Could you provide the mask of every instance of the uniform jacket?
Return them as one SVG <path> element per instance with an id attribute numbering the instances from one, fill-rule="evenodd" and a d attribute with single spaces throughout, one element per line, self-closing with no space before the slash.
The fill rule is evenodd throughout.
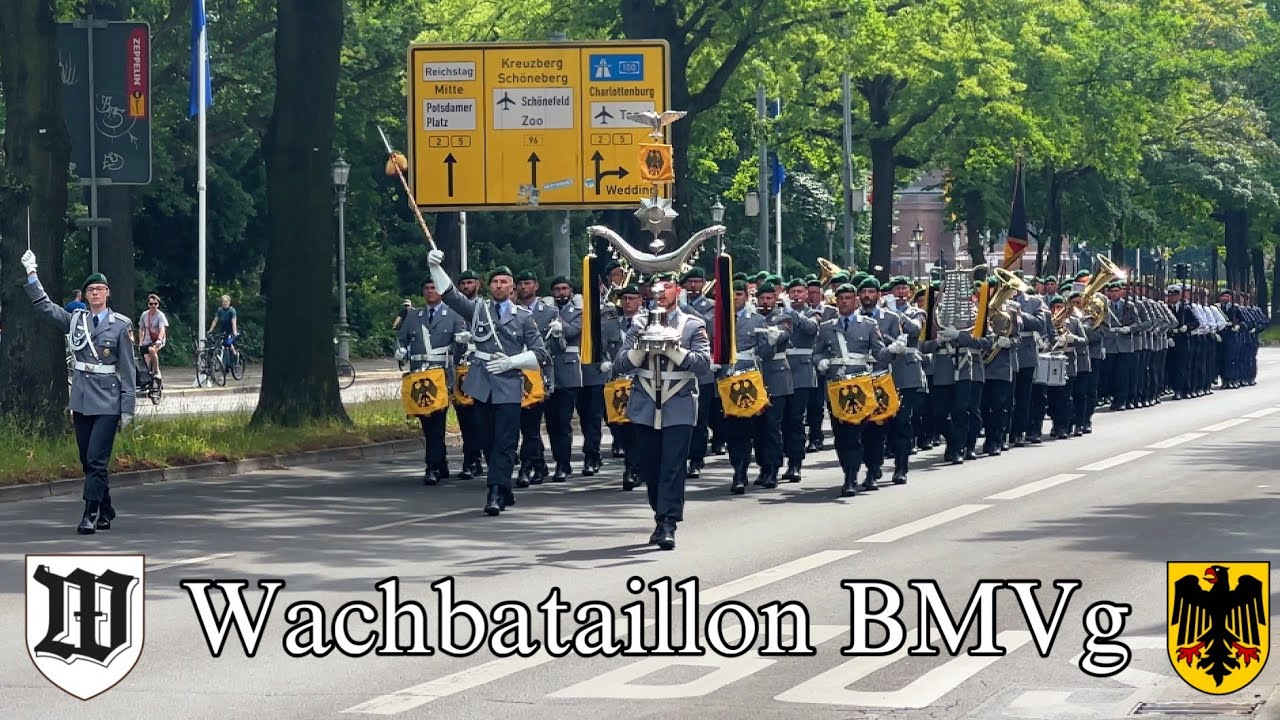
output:
<path id="1" fill-rule="evenodd" d="M 428 307 L 413 309 L 407 314 L 397 334 L 397 345 L 406 350 L 411 373 L 430 368 L 445 368 L 448 386 L 451 392 L 454 386 L 456 361 L 465 350 L 465 346 L 459 346 L 455 341 L 455 335 L 468 327 L 460 314 L 442 302 L 433 310 Z"/>
<path id="2" fill-rule="evenodd" d="M 984 354 L 993 347 L 994 340 L 988 336 L 976 340 L 970 333 L 962 332 L 955 340 L 944 342 L 936 337 L 925 342 L 921 350 L 933 354 L 932 380 L 935 385 L 950 385 L 960 381 L 983 382 L 985 375 L 982 360 Z"/>
<path id="3" fill-rule="evenodd" d="M 1072 378 L 1082 373 L 1091 372 L 1091 359 L 1089 353 L 1089 331 L 1081 320 L 1073 315 L 1067 319 L 1066 329 L 1072 336 L 1073 341 L 1067 350 L 1068 362 L 1068 377 Z"/>
<path id="4" fill-rule="evenodd" d="M 1050 338 L 1053 333 L 1051 320 L 1047 306 L 1039 296 L 1022 294 L 1018 296 L 1022 313 L 1022 328 L 1019 332 L 1019 341 L 1017 347 L 1016 358 L 1017 368 L 1036 367 L 1038 354 L 1037 335 Z"/>
<path id="5" fill-rule="evenodd" d="M 514 294 L 510 297 L 513 303 L 525 307 L 531 314 L 539 333 L 543 340 L 545 351 L 545 356 L 540 358 L 542 372 L 546 385 L 547 394 L 553 392 L 556 385 L 556 374 L 554 369 L 555 359 L 558 355 L 563 354 L 568 344 L 563 337 L 548 337 L 547 332 L 550 321 L 559 318 L 559 312 L 552 301 L 548 298 L 536 298 L 530 303 L 526 305 L 516 298 Z"/>
<path id="6" fill-rule="evenodd" d="M 580 308 L 572 298 L 562 306 L 557 306 L 554 300 L 545 304 L 557 312 L 563 327 L 563 333 L 560 339 L 563 343 L 561 351 L 552 353 L 552 360 L 554 371 L 555 388 L 581 388 L 584 384 L 584 375 L 580 357 L 580 340 L 582 332 L 583 314 Z M 540 327 L 545 334 L 545 325 Z"/>
<path id="7" fill-rule="evenodd" d="M 681 306 L 682 311 L 691 313 L 704 321 L 709 342 L 714 346 L 715 339 L 714 320 L 715 301 L 701 294 Z M 709 365 L 708 370 L 699 377 L 699 384 L 707 385 L 715 383 L 715 370 Z"/>
<path id="8" fill-rule="evenodd" d="M 529 309 L 511 299 L 512 312 L 504 318 L 500 314 L 499 304 L 490 299 L 468 299 L 451 286 L 442 296 L 443 302 L 463 317 L 469 324 L 475 348 L 472 364 L 463 383 L 463 392 L 478 401 L 496 404 L 520 404 L 523 394 L 523 371 L 514 368 L 499 375 L 491 375 L 485 365 L 497 352 L 509 357 L 528 350 L 535 353 L 540 363 L 545 366 L 548 356 L 542 335 Z"/>
<path id="9" fill-rule="evenodd" d="M 1111 312 L 1110 324 L 1111 330 L 1110 335 L 1113 339 L 1115 352 L 1125 354 L 1135 352 L 1135 334 L 1141 330 L 1142 326 L 1132 302 L 1125 298 L 1107 302 Z M 1130 332 L 1126 334 L 1118 331 L 1124 327 L 1130 328 Z M 1111 346 L 1106 346 L 1108 353 L 1112 350 Z"/>
<path id="10" fill-rule="evenodd" d="M 774 349 L 763 334 L 754 331 L 766 327 L 766 320 L 748 306 L 738 311 L 735 320 L 735 342 L 737 362 L 732 368 L 721 368 L 717 373 L 717 377 L 725 377 L 731 371 L 741 371 L 760 369 L 763 375 L 765 362 L 773 358 Z"/>
<path id="11" fill-rule="evenodd" d="M 997 380 L 1002 381 L 1013 382 L 1017 367 L 1017 354 L 1020 348 L 1020 341 L 1019 334 L 1021 330 L 1022 313 L 1015 314 L 1013 337 L 1009 338 L 1014 342 L 1011 347 L 998 350 L 990 363 L 986 363 L 984 369 L 984 382 Z"/>
<path id="12" fill-rule="evenodd" d="M 632 323 L 624 338 L 623 345 L 615 360 L 615 367 L 622 374 L 633 373 L 633 381 L 627 413 L 633 423 L 658 429 L 675 426 L 692 426 L 697 424 L 699 395 L 698 377 L 705 372 L 710 363 L 710 345 L 703 320 L 673 307 L 666 316 L 667 326 L 681 329 L 681 347 L 689 352 L 677 367 L 666 355 L 647 354 L 639 365 L 632 363 L 627 352 L 634 348 L 642 327 L 639 323 Z M 661 407 L 655 400 L 655 395 L 661 398 Z M 655 381 L 660 381 L 661 387 L 655 387 Z"/>
<path id="13" fill-rule="evenodd" d="M 70 313 L 49 298 L 37 279 L 24 285 L 37 313 L 44 315 L 67 336 L 76 364 L 73 370 L 69 407 L 73 412 L 85 415 L 109 415 L 134 414 L 136 397 L 136 367 L 129 332 L 131 324 L 127 316 L 107 310 L 105 318 L 94 328 L 92 311 L 78 309 Z"/>
<path id="14" fill-rule="evenodd" d="M 582 387 L 595 387 L 602 386 L 612 378 L 612 367 L 609 373 L 602 372 L 602 364 L 606 361 L 611 365 L 617 350 L 621 345 L 621 334 L 618 329 L 619 313 L 616 307 L 603 302 L 598 310 L 601 328 L 601 347 L 596 349 L 597 363 L 582 363 Z M 611 333 L 617 333 L 617 346 L 610 349 L 607 337 Z"/>
<path id="15" fill-rule="evenodd" d="M 790 328 L 793 318 L 789 311 L 780 305 L 776 305 L 770 314 L 762 315 L 766 327 L 777 327 L 782 331 L 776 343 L 772 345 L 771 357 L 761 361 L 760 365 L 766 388 L 770 396 L 781 397 L 794 394 L 794 388 L 789 358 L 787 352 L 790 348 Z"/>
<path id="16" fill-rule="evenodd" d="M 814 388 L 818 386 L 816 370 L 814 366 L 812 353 L 820 325 L 820 318 L 823 313 L 821 309 L 796 307 L 786 310 L 791 320 L 790 342 L 786 352 L 792 378 L 792 385 L 794 389 Z"/>
<path id="17" fill-rule="evenodd" d="M 829 361 L 825 372 L 825 378 L 830 381 L 857 374 L 868 372 L 876 362 L 884 362 L 888 355 L 885 341 L 876 320 L 856 312 L 849 316 L 848 328 L 844 327 L 844 317 L 839 315 L 834 319 L 825 322 L 820 326 L 813 355 L 816 368 L 824 360 Z M 840 342 L 841 336 L 845 341 L 843 351 Z"/>

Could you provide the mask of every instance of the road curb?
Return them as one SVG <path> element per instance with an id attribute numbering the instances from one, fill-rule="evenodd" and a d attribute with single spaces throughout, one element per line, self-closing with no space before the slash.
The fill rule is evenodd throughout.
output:
<path id="1" fill-rule="evenodd" d="M 114 473 L 110 474 L 110 485 L 115 488 L 136 486 L 164 482 L 221 478 L 266 469 L 303 466 L 342 461 L 386 458 L 423 449 L 423 439 L 417 438 L 356 446 L 310 451 L 301 453 L 250 458 L 234 461 L 207 463 L 158 469 Z M 81 493 L 83 479 L 62 479 L 44 483 L 20 485 L 0 488 L 0 502 L 14 502 Z"/>
<path id="2" fill-rule="evenodd" d="M 171 389 L 166 387 L 164 391 L 164 397 L 182 398 L 224 395 L 235 395 L 257 393 L 262 389 L 260 384 L 246 385 L 196 388 L 186 387 Z M 367 377 L 358 376 L 353 386 L 368 384 L 383 383 L 400 379 L 402 374 L 398 371 L 371 371 Z"/>

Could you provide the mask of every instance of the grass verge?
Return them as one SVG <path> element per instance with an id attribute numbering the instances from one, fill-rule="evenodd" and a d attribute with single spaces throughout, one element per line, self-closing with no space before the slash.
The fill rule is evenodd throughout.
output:
<path id="1" fill-rule="evenodd" d="M 1272 325 L 1263 331 L 1259 336 L 1261 343 L 1268 344 L 1280 344 L 1280 325 Z"/>
<path id="2" fill-rule="evenodd" d="M 367 444 L 419 437 L 421 432 L 417 419 L 406 418 L 398 400 L 378 400 L 346 405 L 352 424 L 319 423 L 297 428 L 276 427 L 248 428 L 251 413 L 204 414 L 139 420 L 117 436 L 110 471 L 121 472 L 237 460 Z M 83 477 L 75 437 L 68 421 L 67 433 L 53 438 L 36 438 L 7 418 L 0 418 L 0 486 L 46 482 L 59 479 Z M 458 432 L 452 407 L 447 422 L 448 432 Z"/>

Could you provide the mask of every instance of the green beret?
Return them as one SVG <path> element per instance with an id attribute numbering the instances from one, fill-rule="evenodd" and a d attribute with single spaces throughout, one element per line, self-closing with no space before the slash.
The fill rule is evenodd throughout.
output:
<path id="1" fill-rule="evenodd" d="M 697 279 L 706 279 L 705 271 L 699 267 L 693 267 L 684 275 L 682 280 Z"/>
<path id="2" fill-rule="evenodd" d="M 499 266 L 491 271 L 488 278 L 489 282 L 492 282 L 495 277 L 504 275 L 512 278 L 512 271 L 505 265 L 503 266 Z"/>
<path id="3" fill-rule="evenodd" d="M 632 285 L 628 285 L 622 289 L 620 294 L 623 296 L 630 295 L 638 296 L 641 294 L 639 288 L 634 284 L 630 284 Z"/>
<path id="4" fill-rule="evenodd" d="M 777 293 L 777 286 L 768 280 L 766 280 L 757 286 L 757 294 L 772 293 Z"/>
<path id="5" fill-rule="evenodd" d="M 516 282 L 528 281 L 532 281 L 537 282 L 537 276 L 531 271 L 527 270 L 523 271 L 514 278 Z"/>
<path id="6" fill-rule="evenodd" d="M 738 279 L 733 281 L 733 288 L 732 288 L 735 292 L 740 291 L 746 291 L 747 287 L 746 286 L 747 284 L 745 280 Z"/>
<path id="7" fill-rule="evenodd" d="M 558 285 L 562 284 L 571 285 L 569 279 L 564 276 L 560 275 L 555 277 L 551 280 L 549 285 L 553 288 Z"/>
<path id="8" fill-rule="evenodd" d="M 1082 297 L 1082 293 L 1079 291 L 1073 291 L 1067 295 L 1067 299 L 1070 300 L 1075 298 Z"/>
<path id="9" fill-rule="evenodd" d="M 1081 270 L 1074 275 L 1074 280 L 1080 280 L 1086 277 L 1091 277 L 1091 272 L 1087 270 Z"/>
<path id="10" fill-rule="evenodd" d="M 815 276 L 809 276 L 806 280 L 806 287 L 817 287 L 821 288 L 821 284 Z"/>
<path id="11" fill-rule="evenodd" d="M 754 281 L 758 283 L 768 279 L 769 275 L 768 271 L 761 270 L 754 277 Z"/>
<path id="12" fill-rule="evenodd" d="M 1043 279 L 1044 284 L 1054 283 L 1058 282 L 1057 278 L 1053 276 L 1048 276 Z"/>
<path id="13" fill-rule="evenodd" d="M 932 289 L 939 292 L 942 288 L 942 283 L 939 281 L 933 281 L 931 284 Z"/>
<path id="14" fill-rule="evenodd" d="M 915 291 L 912 299 L 917 299 L 924 295 L 927 292 L 928 288 L 922 287 Z"/>
<path id="15" fill-rule="evenodd" d="M 880 283 L 875 277 L 867 277 L 860 282 L 857 286 L 858 291 L 870 289 L 880 291 Z"/>
<path id="16" fill-rule="evenodd" d="M 1056 295 L 1050 297 L 1048 301 L 1050 305 L 1061 304 L 1065 304 L 1065 301 L 1061 295 Z"/>
<path id="17" fill-rule="evenodd" d="M 794 278 L 788 282 L 785 289 L 790 290 L 796 288 L 802 288 L 806 286 L 804 281 L 798 278 Z"/>
<path id="18" fill-rule="evenodd" d="M 858 271 L 851 277 L 851 282 L 855 284 L 859 284 L 868 277 L 868 274 L 863 271 Z"/>
<path id="19" fill-rule="evenodd" d="M 850 278 L 848 274 L 844 272 L 835 274 L 830 280 L 829 283 L 833 283 L 844 284 L 850 282 Z"/>
<path id="20" fill-rule="evenodd" d="M 745 281 L 747 277 L 744 272 L 736 272 L 733 276 L 733 281 Z"/>
<path id="21" fill-rule="evenodd" d="M 649 279 L 653 282 L 659 282 L 672 281 L 676 280 L 674 272 L 660 272 L 652 275 Z"/>
<path id="22" fill-rule="evenodd" d="M 904 276 L 898 276 L 890 280 L 891 281 L 887 284 L 890 289 L 899 286 L 910 286 L 910 281 Z"/>
<path id="23" fill-rule="evenodd" d="M 882 293 L 886 293 L 891 292 L 894 287 L 893 282 L 887 281 L 879 286 Z"/>
<path id="24" fill-rule="evenodd" d="M 847 282 L 840 285 L 836 290 L 836 295 L 848 293 L 857 293 L 857 288 L 853 285 Z"/>
<path id="25" fill-rule="evenodd" d="M 1034 276 L 1029 276 L 1023 279 L 1027 284 L 1034 285 L 1042 282 L 1038 277 Z"/>
<path id="26" fill-rule="evenodd" d="M 93 273 L 87 277 L 82 285 L 82 292 L 89 286 L 93 284 L 100 284 L 110 286 L 105 275 L 101 273 Z"/>
<path id="27" fill-rule="evenodd" d="M 617 260 L 611 260 L 605 267 L 604 272 L 606 275 L 612 272 L 613 270 L 621 267 L 621 263 Z"/>
<path id="28" fill-rule="evenodd" d="M 459 281 L 470 280 L 479 280 L 480 276 L 475 271 L 471 270 L 465 270 L 460 273 L 459 277 Z"/>

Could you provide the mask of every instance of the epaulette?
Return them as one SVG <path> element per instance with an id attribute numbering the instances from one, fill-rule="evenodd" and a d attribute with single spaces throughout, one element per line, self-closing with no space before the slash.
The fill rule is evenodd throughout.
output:
<path id="1" fill-rule="evenodd" d="M 123 314 L 118 312 L 112 311 L 112 316 L 126 324 L 128 327 L 132 327 L 132 322 L 130 318 Z"/>
<path id="2" fill-rule="evenodd" d="M 513 307 L 516 314 L 524 313 L 532 316 L 532 311 L 527 307 L 521 304 L 513 303 Z"/>

